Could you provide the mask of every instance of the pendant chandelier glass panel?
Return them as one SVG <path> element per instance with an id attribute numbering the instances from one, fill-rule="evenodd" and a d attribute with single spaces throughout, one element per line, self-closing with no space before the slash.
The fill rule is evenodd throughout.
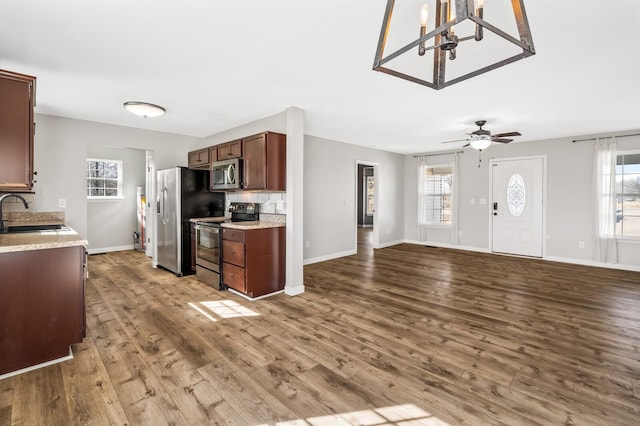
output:
<path id="1" fill-rule="evenodd" d="M 534 48 L 523 0 L 454 0 L 388 0 L 375 56 L 373 69 L 438 90 L 535 54 Z"/>

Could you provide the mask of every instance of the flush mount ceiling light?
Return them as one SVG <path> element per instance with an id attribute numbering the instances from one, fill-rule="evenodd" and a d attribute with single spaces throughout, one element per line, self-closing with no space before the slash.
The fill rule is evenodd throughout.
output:
<path id="1" fill-rule="evenodd" d="M 151 118 L 161 116 L 167 111 L 163 107 L 153 104 L 145 102 L 131 101 L 127 101 L 123 105 L 125 109 L 133 114 L 146 118 Z"/>
<path id="2" fill-rule="evenodd" d="M 510 0 L 515 23 L 511 20 L 508 8 L 505 4 L 508 0 L 491 0 L 493 13 L 485 13 L 484 0 L 426 0 L 422 7 L 408 13 L 402 11 L 394 16 L 394 28 L 401 28 L 393 33 L 402 41 L 392 43 L 398 49 L 384 57 L 385 48 L 389 47 L 389 39 L 395 0 L 388 0 L 372 69 L 438 90 L 535 54 L 534 48 L 523 0 Z M 496 20 L 519 33 L 519 39 L 485 20 L 485 15 L 488 20 Z M 421 61 L 416 66 L 401 68 L 410 62 L 405 59 L 409 55 L 413 55 Z M 420 37 L 409 42 L 414 36 L 404 37 L 407 27 L 413 28 Z M 429 28 L 429 3 L 435 7 L 435 19 Z M 454 72 L 452 77 L 446 78 L 447 64 Z M 399 0 L 399 5 L 403 3 L 408 7 L 410 2 L 406 0 Z M 466 61 L 462 68 L 457 62 Z M 499 3 L 503 3 L 503 7 L 499 10 Z M 456 24 L 461 31 L 456 31 Z M 433 55 L 432 61 L 427 59 Z"/>

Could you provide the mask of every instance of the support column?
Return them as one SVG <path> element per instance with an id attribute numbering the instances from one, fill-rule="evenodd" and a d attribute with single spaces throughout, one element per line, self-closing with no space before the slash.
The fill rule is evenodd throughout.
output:
<path id="1" fill-rule="evenodd" d="M 285 294 L 292 296 L 304 293 L 303 258 L 304 249 L 303 224 L 303 195 L 304 159 L 304 110 L 297 107 L 291 107 L 286 110 L 286 130 L 287 142 L 286 147 L 287 163 L 286 167 L 287 175 L 286 209 L 287 213 L 286 222 L 286 275 Z"/>

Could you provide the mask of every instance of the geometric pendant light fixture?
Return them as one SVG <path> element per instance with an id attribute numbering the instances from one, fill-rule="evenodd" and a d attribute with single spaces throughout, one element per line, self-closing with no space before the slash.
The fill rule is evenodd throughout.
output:
<path id="1" fill-rule="evenodd" d="M 517 29 L 517 35 L 513 35 L 491 23 L 498 15 L 495 10 L 485 11 L 485 0 L 425 0 L 425 4 L 410 13 L 394 15 L 395 0 L 388 0 L 373 64 L 375 70 L 438 90 L 479 75 L 535 54 L 534 48 L 523 0 L 510 0 L 511 7 L 503 4 L 502 15 L 511 28 Z M 410 38 L 404 38 L 387 54 L 391 25 L 409 34 Z M 509 0 L 487 0 L 489 8 L 497 9 L 498 3 L 505 3 Z M 394 66 L 395 63 L 406 64 L 413 60 L 413 67 L 402 69 Z M 457 64 L 462 60 L 467 60 L 463 66 Z M 509 8 L 512 9 L 514 22 L 511 18 Z M 450 68 L 457 68 L 455 73 L 450 72 Z M 398 0 L 399 5 L 405 0 Z M 408 54 L 413 56 L 407 60 Z M 483 58 L 489 62 L 483 63 Z"/>
<path id="2" fill-rule="evenodd" d="M 150 118 L 157 117 L 163 115 L 166 111 L 163 107 L 153 104 L 145 102 L 133 101 L 126 101 L 123 105 L 126 110 L 138 116 L 146 118 Z"/>

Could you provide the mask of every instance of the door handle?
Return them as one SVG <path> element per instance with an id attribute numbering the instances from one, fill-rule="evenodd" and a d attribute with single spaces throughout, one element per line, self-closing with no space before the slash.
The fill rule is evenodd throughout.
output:
<path id="1" fill-rule="evenodd" d="M 495 202 L 493 204 L 493 211 L 494 209 L 493 215 L 496 216 L 498 215 L 497 210 L 498 212 L 498 204 L 499 203 Z"/>

